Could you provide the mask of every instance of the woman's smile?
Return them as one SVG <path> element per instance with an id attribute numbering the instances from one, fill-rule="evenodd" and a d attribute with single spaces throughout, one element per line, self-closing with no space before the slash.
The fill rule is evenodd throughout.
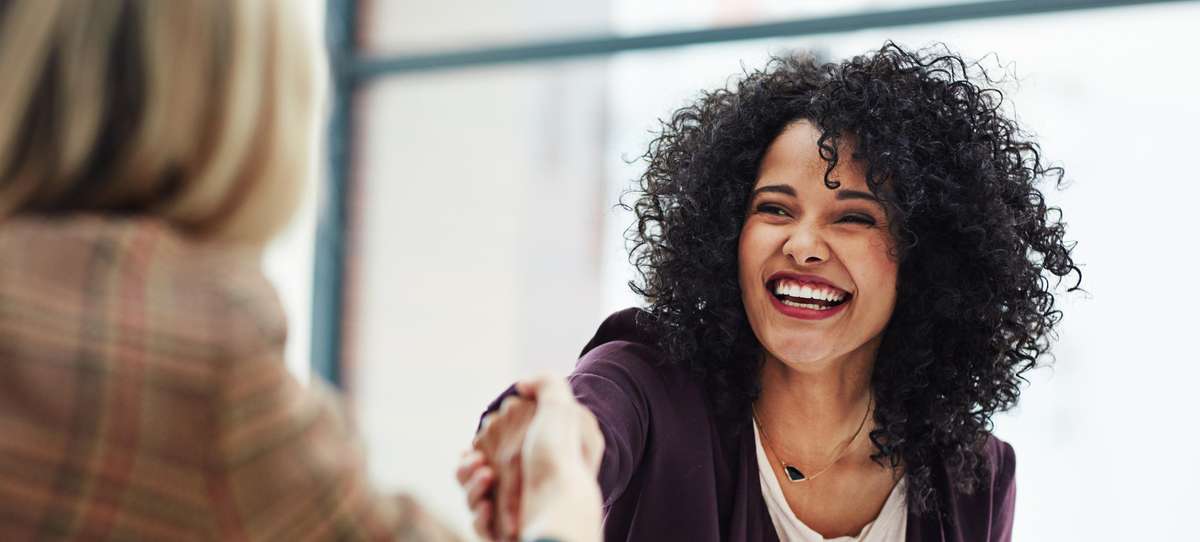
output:
<path id="1" fill-rule="evenodd" d="M 779 272 L 772 275 L 766 283 L 766 288 L 772 296 L 774 307 L 786 316 L 806 320 L 813 320 L 829 318 L 841 312 L 853 296 L 851 293 L 834 285 L 829 281 L 818 276 L 786 272 Z"/>

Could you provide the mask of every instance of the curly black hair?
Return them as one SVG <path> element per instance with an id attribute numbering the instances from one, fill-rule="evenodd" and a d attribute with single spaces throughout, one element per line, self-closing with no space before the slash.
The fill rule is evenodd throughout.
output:
<path id="1" fill-rule="evenodd" d="M 905 466 L 910 500 L 921 513 L 941 508 L 946 496 L 938 495 L 931 480 L 935 467 L 945 465 L 955 490 L 971 494 L 989 470 L 981 455 L 993 414 L 1015 405 L 1023 378 L 1046 354 L 1061 312 L 1055 308 L 1054 283 L 1074 274 L 1077 289 L 1083 276 L 1070 255 L 1074 245 L 1065 241 L 1061 210 L 1048 205 L 1037 185 L 1048 178 L 1061 185 L 1063 169 L 1046 164 L 1038 145 L 1002 111 L 1003 95 L 980 64 L 967 62 L 943 46 L 911 51 L 888 41 L 880 50 L 838 63 L 821 63 L 802 55 L 774 57 L 763 70 L 747 73 L 732 87 L 708 92 L 664 121 L 643 158 L 648 164 L 630 205 L 637 222 L 629 229 L 630 257 L 640 277 L 629 285 L 648 302 L 648 324 L 669 361 L 700 373 L 721 416 L 748 417 L 749 406 L 758 395 L 762 353 L 743 308 L 738 278 L 738 240 L 764 151 L 788 124 L 804 119 L 820 129 L 819 151 L 828 164 L 824 182 L 831 189 L 838 185 L 830 176 L 839 159 L 839 138 L 852 137 L 852 159 L 865 165 L 867 182 L 889 213 L 899 267 L 897 303 L 883 336 L 872 378 L 878 428 L 870 433 L 876 463 Z"/>

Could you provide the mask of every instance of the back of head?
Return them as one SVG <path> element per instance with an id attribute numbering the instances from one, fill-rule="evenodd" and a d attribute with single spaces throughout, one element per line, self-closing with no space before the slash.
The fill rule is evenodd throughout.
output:
<path id="1" fill-rule="evenodd" d="M 0 219 L 23 214 L 55 215 L 81 212 L 157 216 L 191 236 L 261 244 L 289 219 L 303 185 L 309 179 L 320 89 L 316 35 L 304 14 L 278 0 L 0 0 L 0 65 L 6 82 L 0 86 Z"/>

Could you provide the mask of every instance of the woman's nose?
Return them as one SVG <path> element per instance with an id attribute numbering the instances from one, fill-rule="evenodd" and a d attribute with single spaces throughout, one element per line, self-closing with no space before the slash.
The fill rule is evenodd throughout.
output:
<path id="1" fill-rule="evenodd" d="M 829 247 L 821 235 L 815 228 L 807 226 L 797 226 L 783 246 L 783 253 L 791 258 L 799 265 L 823 263 L 829 259 Z"/>

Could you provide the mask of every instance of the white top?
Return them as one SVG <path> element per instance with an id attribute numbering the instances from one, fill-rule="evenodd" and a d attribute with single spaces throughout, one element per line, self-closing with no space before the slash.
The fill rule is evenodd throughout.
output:
<path id="1" fill-rule="evenodd" d="M 849 536 L 827 539 L 803 523 L 790 509 L 774 471 L 774 466 L 770 464 L 762 444 L 757 424 L 752 424 L 754 428 L 761 489 L 773 524 L 782 542 L 881 542 L 904 541 L 908 516 L 906 503 L 905 482 L 903 478 L 896 484 L 875 520 L 867 524 L 857 536 Z"/>

